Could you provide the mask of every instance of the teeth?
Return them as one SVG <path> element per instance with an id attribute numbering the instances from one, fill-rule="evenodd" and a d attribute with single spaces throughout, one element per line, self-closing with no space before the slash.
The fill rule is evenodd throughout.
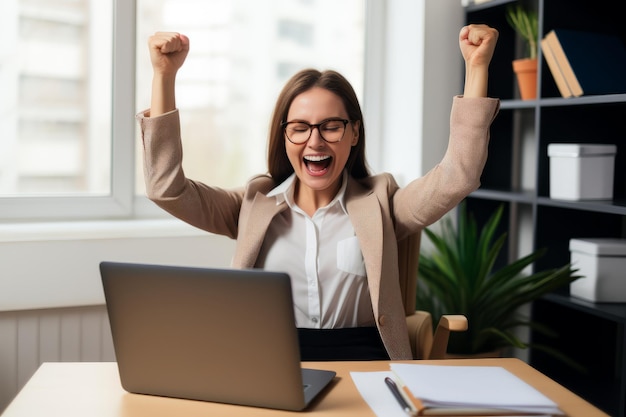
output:
<path id="1" fill-rule="evenodd" d="M 308 155 L 303 157 L 305 158 L 303 159 L 313 162 L 319 162 L 330 158 L 330 156 L 326 155 Z"/>

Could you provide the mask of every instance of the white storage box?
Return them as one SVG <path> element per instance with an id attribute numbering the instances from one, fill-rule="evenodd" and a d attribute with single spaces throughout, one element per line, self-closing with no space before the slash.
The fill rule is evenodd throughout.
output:
<path id="1" fill-rule="evenodd" d="M 613 199 L 613 186 L 616 145 L 606 144 L 580 144 L 554 143 L 548 145 L 548 155 L 550 159 L 550 197 L 555 199 L 572 200 L 597 199 Z"/>
<path id="2" fill-rule="evenodd" d="M 596 302 L 626 302 L 626 239 L 597 238 L 599 239 L 571 239 L 569 245 L 572 267 L 578 270 L 577 274 L 582 276 L 570 284 L 570 295 Z"/>

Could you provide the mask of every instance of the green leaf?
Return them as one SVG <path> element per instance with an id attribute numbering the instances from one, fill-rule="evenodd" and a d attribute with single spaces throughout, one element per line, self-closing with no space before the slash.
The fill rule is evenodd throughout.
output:
<path id="1" fill-rule="evenodd" d="M 507 8 L 506 19 L 508 24 L 527 42 L 528 54 L 529 58 L 536 58 L 538 45 L 537 46 L 538 34 L 538 16 L 536 11 L 524 8 L 520 3 L 511 5 Z"/>

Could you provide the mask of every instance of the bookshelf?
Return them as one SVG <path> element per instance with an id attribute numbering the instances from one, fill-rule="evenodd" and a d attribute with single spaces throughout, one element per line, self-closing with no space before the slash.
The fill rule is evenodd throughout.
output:
<path id="1" fill-rule="evenodd" d="M 616 34 L 626 43 L 626 27 L 623 23 L 621 0 L 491 0 L 465 5 L 466 23 L 485 23 L 497 28 L 501 34 L 490 69 L 489 95 L 502 99 L 501 112 L 492 125 L 489 158 L 483 174 L 481 188 L 466 198 L 467 207 L 482 224 L 499 204 L 505 205 L 505 220 L 501 223 L 502 232 L 508 232 L 508 239 L 500 264 L 544 246 L 549 252 L 534 265 L 537 270 L 561 266 L 570 261 L 569 239 L 590 237 L 626 238 L 626 94 L 562 98 L 540 49 L 538 71 L 538 98 L 534 100 L 520 100 L 510 61 L 520 56 L 521 42 L 506 22 L 505 16 L 506 6 L 517 1 L 522 1 L 539 12 L 539 38 L 555 28 L 577 29 Z M 552 339 L 533 332 L 530 340 L 557 349 L 581 364 L 587 371 L 583 373 L 535 349 L 528 351 L 530 364 L 613 416 L 626 416 L 626 303 L 593 303 L 570 296 L 568 287 L 534 302 L 531 311 L 533 320 L 549 326 L 558 332 L 558 338 Z M 615 162 L 614 197 L 613 201 L 558 201 L 549 198 L 549 159 L 546 147 L 553 142 L 590 143 L 610 143 L 618 145 Z"/>

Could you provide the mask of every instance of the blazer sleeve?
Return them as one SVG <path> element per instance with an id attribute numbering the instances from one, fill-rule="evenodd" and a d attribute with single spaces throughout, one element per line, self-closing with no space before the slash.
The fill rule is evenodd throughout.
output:
<path id="1" fill-rule="evenodd" d="M 236 238 L 238 218 L 241 207 L 244 189 L 227 190 L 216 187 L 211 187 L 185 177 L 182 165 L 183 154 L 181 139 L 179 114 L 178 109 L 153 118 L 149 117 L 149 111 L 141 112 L 136 115 L 141 131 L 144 175 L 147 197 L 160 207 L 176 217 L 198 228 L 214 233 Z"/>
<path id="2" fill-rule="evenodd" d="M 416 232 L 434 223 L 457 205 L 468 195 L 480 186 L 480 178 L 487 159 L 491 125 L 499 110 L 500 100 L 492 98 L 466 98 L 454 96 L 450 119 L 450 130 L 448 146 L 443 158 L 439 163 L 423 176 L 411 182 L 394 194 L 394 213 L 397 231 L 400 236 Z"/>

